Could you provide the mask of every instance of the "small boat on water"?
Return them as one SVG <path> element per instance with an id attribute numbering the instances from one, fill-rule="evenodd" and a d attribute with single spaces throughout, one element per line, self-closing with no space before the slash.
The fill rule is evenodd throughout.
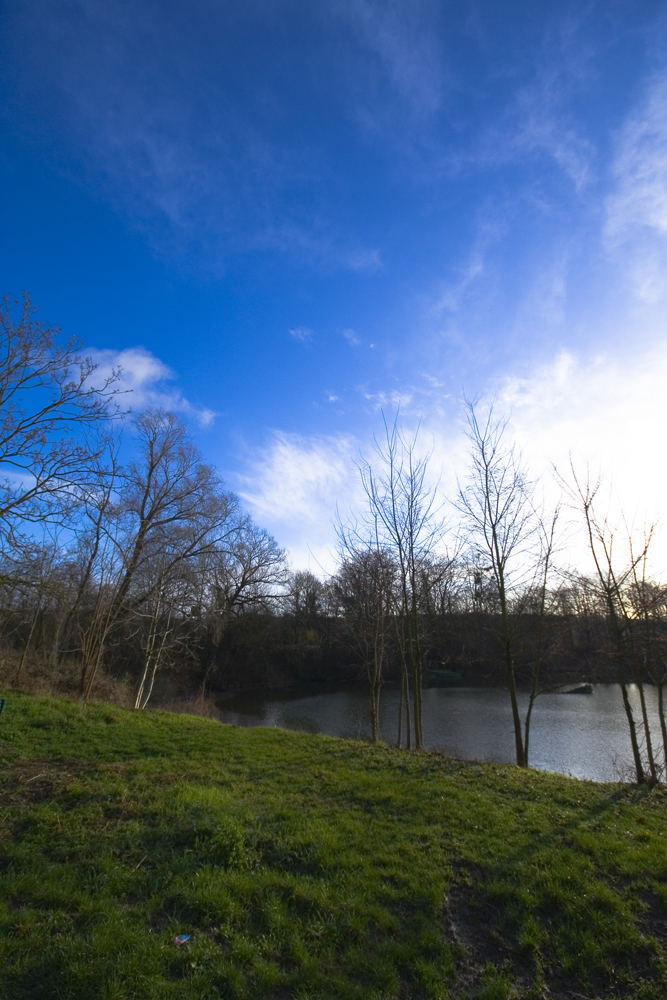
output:
<path id="1" fill-rule="evenodd" d="M 573 688 L 566 690 L 560 693 L 569 694 L 585 694 L 589 695 L 593 694 L 593 685 L 590 683 L 583 683 Z"/>

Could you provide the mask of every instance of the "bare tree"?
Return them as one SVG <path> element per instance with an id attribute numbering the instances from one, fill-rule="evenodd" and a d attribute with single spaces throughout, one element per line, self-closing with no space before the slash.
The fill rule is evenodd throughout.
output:
<path id="1" fill-rule="evenodd" d="M 114 531 L 118 533 L 118 494 L 122 469 L 119 461 L 120 435 L 107 431 L 101 437 L 99 444 L 91 458 L 87 481 L 77 487 L 78 532 L 77 545 L 67 590 L 69 599 L 62 617 L 56 624 L 52 659 L 63 658 L 69 651 L 72 627 L 84 602 L 97 584 L 108 592 L 110 560 L 115 571 L 119 564 L 119 551 L 114 539 Z"/>
<path id="2" fill-rule="evenodd" d="M 293 629 L 293 646 L 302 650 L 318 648 L 321 653 L 324 644 L 328 645 L 332 637 L 330 614 L 330 587 L 317 577 L 309 570 L 288 573 L 286 577 L 284 597 L 274 605 L 277 613 L 282 615 L 284 624 Z M 332 619 L 337 617 L 334 609 Z"/>
<path id="3" fill-rule="evenodd" d="M 173 414 L 151 409 L 139 415 L 134 421 L 140 444 L 140 455 L 126 470 L 114 515 L 107 524 L 105 552 L 114 577 L 109 590 L 103 588 L 100 580 L 98 611 L 93 619 L 95 624 L 84 646 L 81 686 L 83 696 L 88 697 L 110 633 L 119 621 L 141 608 L 160 586 L 160 581 L 185 561 L 194 559 L 236 528 L 238 517 L 238 501 L 234 495 L 224 492 L 219 481 L 192 444 L 183 425 Z M 155 576 L 143 571 L 154 559 L 160 553 L 162 571 Z"/>
<path id="4" fill-rule="evenodd" d="M 197 602 L 205 634 L 203 654 L 204 678 L 202 684 L 202 692 L 214 668 L 221 643 L 231 616 L 242 614 L 249 610 L 269 610 L 281 595 L 288 579 L 284 552 L 269 533 L 256 525 L 246 515 L 232 525 L 224 540 L 203 554 L 200 563 L 200 592 Z"/>
<path id="5" fill-rule="evenodd" d="M 467 482 L 459 488 L 458 509 L 465 519 L 471 543 L 481 560 L 486 560 L 497 592 L 500 616 L 499 638 L 510 697 L 515 742 L 516 764 L 523 767 L 529 765 L 517 695 L 517 682 L 515 664 L 515 645 L 517 637 L 519 604 L 525 593 L 527 563 L 534 540 L 536 524 L 533 502 L 533 489 L 516 448 L 505 441 L 506 421 L 496 418 L 493 406 L 489 407 L 484 419 L 479 421 L 474 403 L 468 403 L 468 433 L 471 449 L 471 464 Z"/>
<path id="6" fill-rule="evenodd" d="M 0 477 L 0 532 L 6 537 L 23 524 L 41 522 L 47 517 L 59 521 L 66 517 L 76 499 L 75 487 L 88 479 L 93 442 L 85 434 L 107 418 L 110 399 L 116 393 L 117 371 L 95 384 L 96 363 L 81 354 L 82 343 L 73 338 L 61 343 L 58 328 L 41 323 L 35 317 L 35 311 L 26 292 L 21 308 L 6 297 L 0 303 Z"/>
<path id="7" fill-rule="evenodd" d="M 434 549 L 442 533 L 442 526 L 436 516 L 436 488 L 428 482 L 427 475 L 430 453 L 419 455 L 417 449 L 418 431 L 413 438 L 407 438 L 399 427 L 398 416 L 390 427 L 385 420 L 385 436 L 381 444 L 376 442 L 376 466 L 365 460 L 359 465 L 360 478 L 367 500 L 366 529 L 377 541 L 377 547 L 393 554 L 399 569 L 399 583 L 396 609 L 400 623 L 397 633 L 402 664 L 401 703 L 409 717 L 410 710 L 409 699 L 408 672 L 412 674 L 414 706 L 414 737 L 416 749 L 423 747 L 422 700 L 423 671 L 422 624 L 419 599 L 420 585 L 420 564 Z"/>
<path id="8" fill-rule="evenodd" d="M 152 590 L 151 597 L 136 611 L 135 618 L 139 625 L 139 633 L 143 656 L 143 667 L 135 693 L 135 709 L 145 710 L 151 698 L 157 674 L 169 658 L 186 652 L 187 641 L 183 643 L 182 626 L 186 619 L 193 591 L 193 563 L 182 562 L 172 566 L 168 573 L 161 553 L 157 553 L 155 564 L 143 568 L 151 578 L 158 581 L 157 587 Z"/>
<path id="9" fill-rule="evenodd" d="M 619 596 L 619 605 L 628 624 L 635 674 L 635 682 L 639 695 L 647 758 L 651 781 L 658 782 L 658 769 L 655 757 L 645 692 L 643 670 L 648 667 L 646 616 L 642 614 L 637 599 L 640 594 L 648 596 L 648 559 L 655 530 L 655 524 L 645 528 L 638 546 L 631 530 L 625 522 L 626 533 L 628 540 L 629 563 L 632 570 L 632 577 Z M 665 730 L 663 707 L 660 704 L 660 718 L 663 735 Z"/>
<path id="10" fill-rule="evenodd" d="M 622 536 L 610 518 L 609 514 L 599 515 L 595 504 L 602 484 L 599 478 L 592 484 L 588 472 L 585 478 L 579 477 L 571 461 L 571 482 L 565 483 L 571 500 L 583 517 L 588 545 L 594 563 L 599 593 L 606 609 L 609 627 L 616 656 L 618 675 L 630 738 L 637 783 L 645 782 L 646 777 L 637 728 L 628 692 L 628 677 L 634 677 L 640 683 L 640 699 L 650 770 L 653 780 L 656 775 L 643 687 L 637 668 L 632 625 L 632 607 L 628 597 L 628 588 L 638 580 L 637 569 L 646 559 L 653 531 L 645 535 L 643 546 L 638 551 L 631 543 L 626 554 L 617 555 L 622 543 Z"/>
<path id="11" fill-rule="evenodd" d="M 287 591 L 283 604 L 284 610 L 298 622 L 307 625 L 316 622 L 323 612 L 323 607 L 325 588 L 325 584 L 310 571 L 298 571 L 291 574 L 287 583 Z"/>
<path id="12" fill-rule="evenodd" d="M 524 750 L 526 767 L 529 763 L 530 738 L 532 715 L 536 700 L 541 691 L 540 684 L 541 669 L 547 653 L 548 641 L 547 621 L 552 615 L 559 598 L 558 591 L 552 591 L 549 586 L 556 540 L 556 530 L 560 513 L 559 503 L 553 511 L 549 520 L 539 517 L 537 521 L 537 529 L 539 541 L 539 552 L 534 571 L 527 595 L 531 617 L 536 626 L 535 647 L 532 659 L 531 684 L 528 705 L 524 721 Z"/>
<path id="13" fill-rule="evenodd" d="M 41 626 L 44 608 L 48 601 L 56 597 L 58 590 L 54 570 L 58 554 L 57 538 L 49 537 L 46 531 L 45 536 L 40 543 L 30 539 L 19 545 L 15 545 L 13 555 L 16 568 L 12 574 L 18 591 L 23 593 L 23 616 L 28 617 L 29 626 L 13 681 L 18 681 L 25 667 L 33 641 Z"/>
<path id="14" fill-rule="evenodd" d="M 627 593 L 627 599 L 636 626 L 635 645 L 641 660 L 641 665 L 656 687 L 658 696 L 658 712 L 663 751 L 662 774 L 663 780 L 667 780 L 667 721 L 665 715 L 665 700 L 664 693 L 667 682 L 667 587 L 650 578 L 648 571 L 648 552 L 653 531 L 649 530 L 645 535 L 641 559 L 633 563 L 633 578 Z M 649 762 L 654 780 L 657 776 L 657 767 L 652 752 Z M 647 727 L 645 704 L 643 700 L 643 713 Z"/>
<path id="15" fill-rule="evenodd" d="M 362 549 L 356 549 L 347 544 L 342 562 L 330 585 L 338 609 L 343 618 L 352 647 L 360 657 L 369 681 L 371 731 L 374 744 L 380 739 L 380 700 L 385 668 L 393 630 L 392 615 L 395 605 L 395 593 L 398 581 L 397 563 L 389 553 L 372 546 Z"/>

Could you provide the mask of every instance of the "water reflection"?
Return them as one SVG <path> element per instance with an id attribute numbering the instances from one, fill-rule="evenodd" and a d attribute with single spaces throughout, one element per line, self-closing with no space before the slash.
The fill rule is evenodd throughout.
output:
<path id="1" fill-rule="evenodd" d="M 593 695 L 544 694 L 538 698 L 533 714 L 530 754 L 531 766 L 600 781 L 630 780 L 632 756 L 619 685 L 595 685 Z M 514 746 L 508 693 L 499 689 L 431 688 L 424 691 L 423 708 L 424 743 L 428 747 L 456 757 L 510 763 L 514 761 Z M 338 690 L 310 688 L 301 691 L 248 693 L 219 704 L 222 720 L 245 726 L 278 726 L 306 732 L 353 738 L 370 738 L 367 692 L 357 688 Z M 396 741 L 399 693 L 395 690 L 384 690 L 381 714 L 381 734 L 390 744 Z M 655 689 L 649 686 L 646 691 L 651 726 L 656 742 L 660 733 Z M 630 695 L 638 724 L 640 720 L 639 697 L 631 685 Z M 528 701 L 527 693 L 519 693 L 522 712 Z"/>

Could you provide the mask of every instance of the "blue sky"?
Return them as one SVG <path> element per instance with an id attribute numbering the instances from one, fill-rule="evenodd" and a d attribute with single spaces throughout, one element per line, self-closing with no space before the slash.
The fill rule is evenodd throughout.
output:
<path id="1" fill-rule="evenodd" d="M 667 268 L 667 4 L 659 2 L 536 2 L 388 0 L 134 2 L 130 0 L 24 0 L 4 6 L 0 58 L 3 92 L 0 198 L 2 203 L 1 289 L 14 296 L 27 287 L 45 318 L 86 339 L 103 364 L 121 363 L 138 407 L 152 401 L 175 408 L 189 423 L 200 447 L 299 564 L 326 562 L 333 509 L 355 497 L 354 457 L 368 449 L 385 411 L 399 406 L 408 427 L 420 421 L 447 488 L 463 467 L 461 394 L 497 395 L 530 462 L 544 469 L 571 450 L 611 472 L 630 505 L 657 502 L 664 488 Z"/>

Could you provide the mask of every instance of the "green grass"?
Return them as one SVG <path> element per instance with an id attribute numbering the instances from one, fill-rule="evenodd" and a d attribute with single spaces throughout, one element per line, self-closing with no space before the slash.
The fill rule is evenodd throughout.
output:
<path id="1" fill-rule="evenodd" d="M 275 729 L 238 729 L 195 717 L 155 712 L 137 715 L 108 705 L 88 705 L 12 694 L 0 723 L 0 997 L 15 1000 L 211 1000 L 225 998 L 389 1000 L 393 998 L 504 1000 L 521 997 L 667 998 L 667 796 L 664 790 L 596 784 L 508 767 L 470 764 Z M 192 936 L 182 948 L 173 943 L 178 933 Z"/>

